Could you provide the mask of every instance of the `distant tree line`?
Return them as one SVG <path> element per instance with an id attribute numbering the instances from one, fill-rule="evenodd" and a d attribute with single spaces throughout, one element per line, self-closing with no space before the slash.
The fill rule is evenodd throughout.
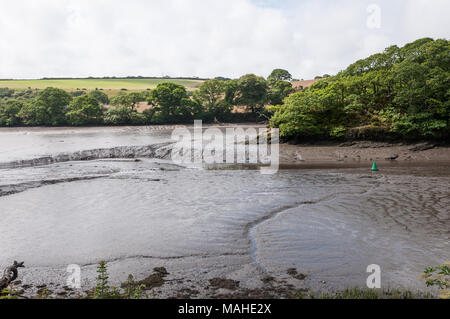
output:
<path id="1" fill-rule="evenodd" d="M 159 79 L 157 80 L 164 79 L 189 80 L 207 80 L 207 78 L 202 78 L 194 76 L 186 77 L 172 77 L 167 75 L 165 76 L 158 77 L 138 76 L 134 76 L 118 77 L 114 76 L 94 77 L 91 76 L 89 77 L 80 78 L 76 77 L 44 77 L 40 79 L 43 80 L 83 80 L 87 79 L 91 80 L 106 79 L 112 79 L 116 80 L 127 79 L 144 79 L 142 80 L 151 79 Z M 6 80 L 12 80 L 10 79 L 3 79 Z"/>
<path id="2" fill-rule="evenodd" d="M 139 125 L 162 124 L 191 123 L 196 119 L 201 119 L 207 122 L 230 122 L 268 120 L 271 113 L 265 108 L 269 104 L 277 104 L 282 103 L 283 99 L 295 91 L 289 81 L 293 78 L 288 71 L 277 69 L 267 79 L 251 74 L 245 75 L 238 79 L 229 79 L 221 77 L 204 81 L 195 92 L 188 92 L 184 86 L 170 82 L 161 83 L 155 89 L 140 92 L 122 93 L 111 98 L 101 90 L 96 90 L 88 92 L 78 89 L 72 92 L 67 92 L 61 89 L 49 87 L 41 91 L 35 90 L 14 90 L 6 88 L 0 88 L 0 126 L 55 126 L 70 125 L 74 126 L 93 125 Z M 141 102 L 146 102 L 148 106 L 143 112 L 138 112 L 138 108 Z"/>

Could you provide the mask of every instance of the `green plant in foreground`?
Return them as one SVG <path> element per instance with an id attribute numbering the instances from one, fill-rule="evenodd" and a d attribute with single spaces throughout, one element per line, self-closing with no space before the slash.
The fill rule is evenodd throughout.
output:
<path id="1" fill-rule="evenodd" d="M 144 295 L 145 287 L 146 289 L 145 285 L 140 285 L 134 280 L 133 275 L 130 274 L 127 281 L 125 282 L 123 286 L 125 287 L 124 291 L 123 298 L 128 299 L 142 299 Z"/>
<path id="2" fill-rule="evenodd" d="M 440 298 L 445 299 L 450 299 L 450 261 L 441 266 L 427 268 L 424 273 L 424 279 L 425 277 L 427 287 L 438 287 L 441 291 Z"/>
<path id="3" fill-rule="evenodd" d="M 12 289 L 6 289 L 1 291 L 0 292 L 0 300 L 9 299 L 18 299 L 16 292 Z"/>
<path id="4" fill-rule="evenodd" d="M 97 299 L 107 299 L 111 298 L 111 287 L 110 287 L 108 282 L 109 276 L 107 270 L 107 266 L 105 261 L 100 261 L 99 265 L 97 269 L 98 276 L 97 277 L 97 284 L 94 290 L 94 298 Z"/>
<path id="5" fill-rule="evenodd" d="M 40 290 L 35 298 L 38 299 L 51 299 L 51 296 L 52 292 L 45 288 L 41 289 L 43 290 Z"/>
<path id="6" fill-rule="evenodd" d="M 144 293 L 145 289 L 145 285 L 138 285 L 134 280 L 133 276 L 129 274 L 128 281 L 123 284 L 124 289 L 123 293 L 119 288 L 109 285 L 109 277 L 107 268 L 107 264 L 105 261 L 101 261 L 97 269 L 98 276 L 97 277 L 97 284 L 92 293 L 88 293 L 88 298 L 101 299 L 141 299 L 145 297 Z"/>

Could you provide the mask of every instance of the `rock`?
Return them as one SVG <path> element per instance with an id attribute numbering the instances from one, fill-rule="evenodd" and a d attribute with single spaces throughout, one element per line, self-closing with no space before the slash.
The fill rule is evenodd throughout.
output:
<path id="1" fill-rule="evenodd" d="M 410 151 L 415 152 L 425 151 L 428 150 L 433 149 L 437 146 L 434 144 L 424 143 L 426 144 L 422 144 L 416 145 L 416 146 L 409 149 Z"/>
<path id="2" fill-rule="evenodd" d="M 153 289 L 154 288 L 163 286 L 165 281 L 164 282 L 163 276 L 160 275 L 162 274 L 154 274 L 136 283 L 139 285 L 143 285 L 145 286 L 147 290 Z"/>
<path id="3" fill-rule="evenodd" d="M 297 274 L 297 270 L 295 268 L 291 268 L 287 270 L 287 274 L 293 276 L 291 275 L 295 275 Z"/>
<path id="4" fill-rule="evenodd" d="M 390 157 L 386 158 L 386 160 L 389 160 L 393 161 L 398 159 L 400 157 L 398 156 L 400 155 L 396 154 Z"/>
<path id="5" fill-rule="evenodd" d="M 275 278 L 271 276 L 267 276 L 263 278 L 262 281 L 263 283 L 268 284 L 266 283 L 270 283 L 276 280 L 275 279 Z"/>
<path id="6" fill-rule="evenodd" d="M 151 290 L 151 289 L 163 286 L 165 282 L 164 277 L 169 273 L 165 270 L 166 269 L 162 267 L 160 268 L 156 268 L 154 269 L 155 273 L 140 281 L 134 282 L 135 281 L 122 283 L 121 288 L 126 288 L 129 286 L 145 286 L 146 291 L 147 290 Z"/>
<path id="7" fill-rule="evenodd" d="M 340 144 L 339 147 L 350 147 L 356 145 L 356 142 L 347 142 Z"/>
<path id="8" fill-rule="evenodd" d="M 287 274 L 294 278 L 298 280 L 302 280 L 306 279 L 307 275 L 300 273 L 298 273 L 297 269 L 293 268 L 291 268 L 287 270 Z"/>
<path id="9" fill-rule="evenodd" d="M 236 290 L 239 286 L 240 282 L 235 280 L 220 278 L 214 278 L 210 280 L 209 281 L 211 286 L 217 289 L 223 289 L 232 290 Z"/>
<path id="10" fill-rule="evenodd" d="M 162 267 L 157 267 L 153 269 L 154 272 L 163 275 L 161 276 L 165 276 L 169 275 L 168 270 L 167 272 L 166 268 Z"/>

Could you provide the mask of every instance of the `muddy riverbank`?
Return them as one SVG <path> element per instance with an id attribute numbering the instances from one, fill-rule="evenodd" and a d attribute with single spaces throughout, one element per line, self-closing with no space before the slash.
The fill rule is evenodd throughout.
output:
<path id="1" fill-rule="evenodd" d="M 5 267 L 15 260 L 24 261 L 26 266 L 20 273 L 21 286 L 34 295 L 44 288 L 52 291 L 52 296 L 75 297 L 80 291 L 66 291 L 68 264 L 81 266 L 81 293 L 95 286 L 98 261 L 108 261 L 111 285 L 119 287 L 131 273 L 137 281 L 155 279 L 154 268 L 167 268 L 164 284 L 148 291 L 159 298 L 173 298 L 185 292 L 194 297 L 212 297 L 230 294 L 243 297 L 273 292 L 282 299 L 301 290 L 332 291 L 356 286 L 365 288 L 368 264 L 381 265 L 384 289 L 427 290 L 420 276 L 426 267 L 442 264 L 450 259 L 449 172 L 449 148 L 426 144 L 412 145 L 388 144 L 280 145 L 281 171 L 272 175 L 263 175 L 259 171 L 237 167 L 214 169 L 186 167 L 173 164 L 167 155 L 171 129 L 147 128 L 106 128 L 42 130 L 13 130 L 0 136 L 4 152 L 0 154 L 0 162 L 12 164 L 0 169 L 0 203 L 2 219 L 0 226 L 0 266 Z M 370 169 L 373 161 L 377 161 L 381 170 L 373 174 Z"/>

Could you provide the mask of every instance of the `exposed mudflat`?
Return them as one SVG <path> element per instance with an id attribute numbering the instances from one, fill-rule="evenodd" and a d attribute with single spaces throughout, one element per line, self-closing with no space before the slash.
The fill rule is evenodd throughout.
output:
<path id="1" fill-rule="evenodd" d="M 329 163 L 334 165 L 341 164 L 344 166 L 356 165 L 369 163 L 374 161 L 391 163 L 388 165 L 394 165 L 400 162 L 405 164 L 412 163 L 409 165 L 425 164 L 446 163 L 450 163 L 450 147 L 436 143 L 418 143 L 414 144 L 394 143 L 368 142 L 357 141 L 337 144 L 323 145 L 312 145 L 308 144 L 300 145 L 296 145 L 282 144 L 280 150 L 280 162 L 285 165 L 300 164 Z"/>
<path id="2" fill-rule="evenodd" d="M 0 266 L 6 267 L 14 260 L 25 261 L 26 268 L 20 270 L 20 285 L 29 296 L 44 288 L 50 289 L 55 297 L 73 297 L 95 285 L 97 263 L 102 259 L 108 262 L 111 283 L 119 287 L 126 281 L 129 274 L 147 286 L 152 297 L 161 298 L 183 297 L 288 298 L 305 289 L 324 291 L 352 286 L 365 287 L 368 264 L 381 265 L 383 288 L 407 288 L 426 291 L 421 275 L 425 267 L 450 261 L 450 182 L 449 149 L 443 146 L 368 144 L 323 146 L 281 145 L 281 160 L 283 169 L 274 175 L 262 175 L 259 171 L 236 167 L 228 169 L 194 168 L 177 165 L 170 161 L 170 128 L 119 128 L 0 130 L 0 143 L 4 152 L 0 153 L 0 243 Z M 71 290 L 66 287 L 66 267 L 76 263 L 82 268 L 82 290 Z M 369 171 L 373 160 L 379 162 L 380 172 Z"/>

